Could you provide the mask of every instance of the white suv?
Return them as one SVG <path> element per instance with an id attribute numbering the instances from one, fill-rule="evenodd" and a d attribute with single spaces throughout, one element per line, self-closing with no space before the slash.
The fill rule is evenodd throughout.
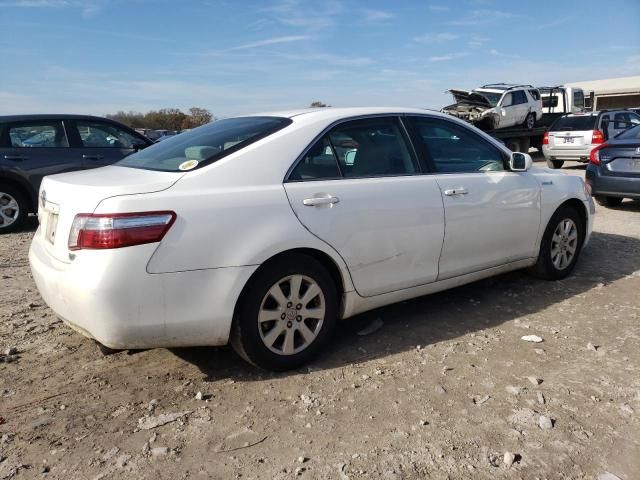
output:
<path id="1" fill-rule="evenodd" d="M 475 125 L 484 130 L 491 130 L 500 129 L 522 125 L 528 129 L 532 129 L 542 116 L 543 110 L 540 92 L 531 85 L 512 85 L 501 83 L 485 85 L 471 91 L 457 90 L 453 89 L 449 91 L 454 97 L 457 103 L 446 107 L 442 111 L 458 117 Z"/>
<path id="2" fill-rule="evenodd" d="M 640 123 L 640 116 L 633 111 L 620 109 L 621 110 L 606 110 L 584 113 L 567 114 L 557 119 L 543 137 L 542 151 L 549 167 L 554 168 L 561 168 L 565 161 L 574 161 L 587 162 L 592 149 L 625 130 Z"/>

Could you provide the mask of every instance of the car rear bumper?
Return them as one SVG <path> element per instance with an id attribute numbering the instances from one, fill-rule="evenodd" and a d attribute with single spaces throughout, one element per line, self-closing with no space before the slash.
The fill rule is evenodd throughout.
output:
<path id="1" fill-rule="evenodd" d="M 640 198 L 640 177 L 629 177 L 606 175 L 602 175 L 599 168 L 590 166 L 587 169 L 585 176 L 586 180 L 590 187 L 592 196 L 606 196 L 628 198 Z"/>
<path id="2" fill-rule="evenodd" d="M 227 344 L 235 304 L 245 284 L 257 266 L 223 268 L 159 274 L 148 274 L 145 266 L 158 244 L 153 244 L 110 250 L 81 250 L 70 264 L 60 262 L 47 253 L 40 235 L 36 235 L 29 252 L 29 259 L 34 279 L 41 296 L 54 312 L 73 328 L 108 347 L 116 349 L 216 345 Z"/>
<path id="3" fill-rule="evenodd" d="M 561 149 L 547 145 L 543 145 L 542 149 L 544 157 L 548 160 L 566 160 L 587 162 L 591 151 L 596 145 L 587 145 L 579 148 L 567 149 L 563 148 Z"/>

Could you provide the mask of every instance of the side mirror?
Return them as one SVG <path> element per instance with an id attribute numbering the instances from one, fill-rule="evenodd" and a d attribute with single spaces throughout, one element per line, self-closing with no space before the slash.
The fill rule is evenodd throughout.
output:
<path id="1" fill-rule="evenodd" d="M 526 153 L 516 152 L 512 152 L 509 161 L 510 170 L 518 172 L 522 171 L 522 172 L 526 171 L 531 168 L 533 163 L 532 159 L 530 155 Z"/>

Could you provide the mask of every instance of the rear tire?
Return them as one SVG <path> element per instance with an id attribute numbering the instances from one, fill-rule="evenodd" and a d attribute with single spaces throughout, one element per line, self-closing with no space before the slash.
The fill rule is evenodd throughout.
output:
<path id="1" fill-rule="evenodd" d="M 320 352 L 329 339 L 337 319 L 339 297 L 336 286 L 327 270 L 313 258 L 299 254 L 292 254 L 263 266 L 250 281 L 239 301 L 232 327 L 231 344 L 238 354 L 251 364 L 267 370 L 280 371 L 294 369 L 308 362 Z"/>
<path id="2" fill-rule="evenodd" d="M 529 130 L 531 130 L 534 128 L 536 121 L 536 117 L 535 113 L 529 113 L 526 118 L 523 124 L 523 126 Z"/>
<path id="3" fill-rule="evenodd" d="M 560 160 L 547 160 L 547 164 L 549 168 L 555 169 L 559 169 L 563 167 L 564 161 Z"/>
<path id="4" fill-rule="evenodd" d="M 598 204 L 602 206 L 609 207 L 615 207 L 620 206 L 623 200 L 624 199 L 619 197 L 603 196 L 596 196 L 595 199 Z"/>
<path id="5" fill-rule="evenodd" d="M 536 277 L 548 280 L 556 280 L 564 278 L 569 275 L 575 266 L 583 245 L 585 228 L 583 224 L 583 220 L 577 210 L 570 206 L 566 205 L 560 207 L 550 219 L 542 239 L 538 259 L 530 271 Z"/>
<path id="6" fill-rule="evenodd" d="M 0 184 L 0 234 L 9 233 L 16 231 L 23 227 L 28 217 L 29 203 L 26 197 L 21 190 L 10 184 Z"/>

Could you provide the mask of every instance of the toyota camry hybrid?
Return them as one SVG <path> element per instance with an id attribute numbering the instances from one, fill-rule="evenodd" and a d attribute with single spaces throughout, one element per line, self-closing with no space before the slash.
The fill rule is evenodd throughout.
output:
<path id="1" fill-rule="evenodd" d="M 45 302 L 72 328 L 112 349 L 125 349 L 232 344 L 242 357 L 260 367 L 275 370 L 294 368 L 311 359 L 326 344 L 338 322 L 366 310 L 460 285 L 511 270 L 527 268 L 541 278 L 561 279 L 571 272 L 592 230 L 594 206 L 581 178 L 531 166 L 529 154 L 513 153 L 481 131 L 451 116 L 419 109 L 365 108 L 326 108 L 230 118 L 205 125 L 128 156 L 112 166 L 45 177 L 39 191 L 38 227 L 29 254 L 34 279 Z"/>

